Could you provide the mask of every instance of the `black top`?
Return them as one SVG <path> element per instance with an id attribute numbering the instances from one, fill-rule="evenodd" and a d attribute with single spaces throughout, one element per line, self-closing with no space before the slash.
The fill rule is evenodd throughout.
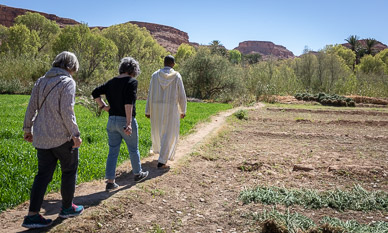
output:
<path id="1" fill-rule="evenodd" d="M 138 81 L 130 76 L 122 77 L 121 78 L 115 77 L 98 87 L 93 90 L 92 95 L 94 99 L 100 97 L 104 93 L 110 105 L 109 116 L 121 116 L 126 117 L 124 104 L 132 104 L 133 106 L 132 116 L 135 117 L 136 115 L 136 108 L 135 106 Z"/>

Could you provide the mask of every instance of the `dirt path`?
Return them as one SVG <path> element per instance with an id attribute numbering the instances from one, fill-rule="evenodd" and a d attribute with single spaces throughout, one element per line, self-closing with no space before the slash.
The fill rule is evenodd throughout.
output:
<path id="1" fill-rule="evenodd" d="M 299 111 L 292 112 L 272 111 L 264 107 L 249 111 L 248 120 L 240 121 L 231 118 L 218 134 L 208 140 L 201 138 L 195 142 L 182 141 L 186 154 L 182 157 L 177 158 L 169 172 L 163 173 L 153 169 L 157 162 L 150 160 L 146 164 L 153 175 L 150 179 L 134 186 L 130 183 L 126 185 L 124 179 L 119 181 L 127 190 L 118 192 L 111 197 L 96 204 L 90 204 L 82 216 L 67 220 L 53 228 L 49 232 L 145 232 L 149 233 L 176 232 L 263 232 L 263 225 L 259 218 L 267 211 L 276 210 L 277 214 L 297 213 L 319 224 L 324 217 L 338 218 L 342 221 L 353 220 L 363 224 L 370 224 L 375 221 L 388 221 L 388 209 L 380 210 L 373 209 L 364 211 L 348 210 L 340 211 L 334 208 L 325 207 L 316 209 L 297 205 L 286 206 L 282 204 L 244 203 L 240 200 L 241 191 L 259 186 L 271 188 L 281 187 L 300 190 L 304 188 L 318 191 L 349 190 L 357 184 L 367 191 L 379 191 L 388 192 L 388 145 L 386 138 L 388 127 L 371 124 L 363 124 L 364 120 L 383 121 L 385 116 L 372 116 L 367 114 L 328 113 Z M 339 121 L 335 124 L 329 123 L 343 118 L 354 123 L 350 124 Z M 126 170 L 119 177 L 131 180 Z M 309 170 L 294 169 L 296 164 Z M 205 124 L 204 130 L 214 131 Z M 372 232 L 367 229 L 360 232 Z"/>
<path id="2" fill-rule="evenodd" d="M 116 180 L 120 187 L 116 192 L 105 192 L 105 184 L 104 180 L 98 180 L 81 184 L 77 186 L 75 196 L 74 203 L 84 205 L 86 208 L 99 205 L 103 201 L 119 193 L 124 190 L 131 189 L 136 189 L 136 185 L 133 181 L 133 176 L 131 172 L 130 163 L 126 162 L 116 169 L 118 175 Z M 208 139 L 216 134 L 222 127 L 227 117 L 242 108 L 240 107 L 219 113 L 211 118 L 210 122 L 201 123 L 194 128 L 195 132 L 181 139 L 178 145 L 174 161 L 169 161 L 172 170 L 180 159 L 192 151 Z M 20 226 L 28 209 L 28 201 L 14 208 L 7 210 L 0 214 L 0 232 L 22 232 L 27 230 Z M 59 225 L 63 220 L 57 217 L 61 206 L 61 198 L 59 193 L 49 193 L 45 198 L 41 212 L 44 217 L 54 219 L 53 227 Z M 155 155 L 146 158 L 142 160 L 143 169 L 150 171 L 149 180 L 163 175 L 169 170 L 162 170 L 156 169 L 156 166 L 158 157 Z M 258 104 L 253 107 L 243 109 L 262 108 L 264 104 Z M 44 232 L 49 229 L 43 229 L 41 230 L 30 230 L 27 232 Z"/>

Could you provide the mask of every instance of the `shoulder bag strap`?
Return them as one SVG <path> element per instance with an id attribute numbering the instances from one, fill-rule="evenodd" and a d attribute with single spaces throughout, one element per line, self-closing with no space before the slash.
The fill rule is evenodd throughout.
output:
<path id="1" fill-rule="evenodd" d="M 61 83 L 62 80 L 59 81 L 59 82 L 55 84 L 44 98 L 41 104 L 38 109 L 38 112 L 40 110 L 44 103 L 46 99 L 53 89 L 60 83 Z"/>

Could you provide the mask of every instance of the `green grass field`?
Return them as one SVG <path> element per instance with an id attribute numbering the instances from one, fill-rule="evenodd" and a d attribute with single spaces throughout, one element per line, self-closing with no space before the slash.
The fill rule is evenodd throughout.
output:
<path id="1" fill-rule="evenodd" d="M 10 207 L 15 206 L 29 199 L 30 190 L 37 168 L 36 150 L 31 144 L 23 140 L 23 133 L 22 129 L 25 111 L 30 97 L 26 95 L 0 95 L 0 178 L 0 211 Z M 81 133 L 83 143 L 79 150 L 80 156 L 80 160 L 77 183 L 103 178 L 105 173 L 105 163 L 108 152 L 106 126 L 108 117 L 108 113 L 103 113 L 100 117 L 96 117 L 93 113 L 82 106 L 76 104 L 75 109 L 77 120 Z M 205 121 L 218 112 L 231 108 L 233 106 L 226 104 L 204 103 L 190 103 L 188 105 L 187 115 L 185 119 L 181 121 L 181 126 L 180 131 L 181 135 L 186 135 L 190 133 L 193 128 L 198 122 Z M 145 101 L 139 100 L 136 105 L 137 109 L 137 119 L 139 127 L 139 145 L 141 156 L 143 157 L 147 156 L 151 145 L 150 132 L 150 120 L 144 117 L 145 105 Z M 57 169 L 47 191 L 49 192 L 59 190 L 61 173 Z M 129 157 L 125 144 L 122 143 L 119 159 L 119 164 L 128 159 Z"/>

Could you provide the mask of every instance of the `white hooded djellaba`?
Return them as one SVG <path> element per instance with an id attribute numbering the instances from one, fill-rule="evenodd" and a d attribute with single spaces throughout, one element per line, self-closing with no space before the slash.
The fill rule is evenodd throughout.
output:
<path id="1" fill-rule="evenodd" d="M 186 107 L 187 103 L 186 96 L 182 80 L 181 75 L 173 69 L 169 67 L 166 67 L 155 72 L 152 76 L 149 89 L 148 97 L 146 105 L 145 114 L 150 115 L 151 123 L 151 128 L 152 148 L 153 152 L 159 154 L 159 163 L 167 164 L 167 160 L 173 160 L 174 158 L 175 152 L 179 137 L 180 121 L 180 114 L 186 114 Z"/>

